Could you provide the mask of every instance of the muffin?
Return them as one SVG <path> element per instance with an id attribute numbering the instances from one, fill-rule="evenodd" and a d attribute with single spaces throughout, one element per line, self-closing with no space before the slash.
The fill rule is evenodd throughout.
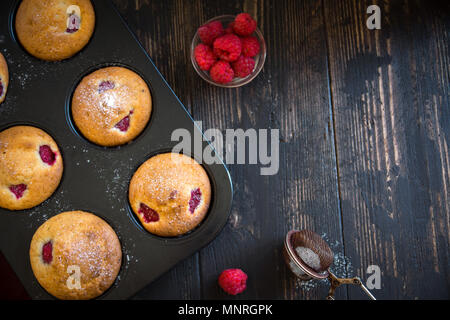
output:
<path id="1" fill-rule="evenodd" d="M 176 153 L 166 153 L 152 157 L 141 165 L 132 177 L 129 188 L 129 201 L 132 209 L 146 230 L 154 234 L 165 237 L 172 237 L 184 234 L 195 228 L 204 218 L 208 211 L 211 197 L 211 188 L 209 178 L 203 167 L 190 157 Z"/>
<path id="2" fill-rule="evenodd" d="M 66 59 L 72 56 L 78 52 L 87 44 L 93 33 L 95 24 L 95 15 L 93 7 L 89 0 L 23 0 L 20 5 L 17 12 L 15 22 L 15 27 L 18 38 L 23 47 L 32 55 L 42 60 L 55 61 Z"/>
<path id="3" fill-rule="evenodd" d="M 90 141 L 102 146 L 118 146 L 129 142 L 141 133 L 149 121 L 152 109 L 152 101 L 149 88 L 144 80 L 134 72 L 122 67 L 107 67 L 98 70 L 84 77 L 73 94 L 71 110 L 73 119 L 80 132 Z"/>
<path id="4" fill-rule="evenodd" d="M 2 103 L 5 99 L 9 81 L 8 67 L 5 59 L 3 55 L 0 53 L 0 103 Z"/>
<path id="5" fill-rule="evenodd" d="M 63 162 L 61 154 L 56 143 L 47 133 L 40 129 L 29 126 L 15 126 L 0 132 L 0 207 L 12 210 L 21 210 L 31 208 L 38 205 L 50 197 L 59 185 L 63 171 Z"/>
<path id="6" fill-rule="evenodd" d="M 121 246 L 118 237 L 110 225 L 100 218 L 93 214 L 81 211 L 73 211 L 61 213 L 51 218 L 39 227 L 32 239 L 29 252 L 31 265 L 34 275 L 40 284 L 45 290 L 58 299 L 70 300 L 81 300 L 92 299 L 104 293 L 114 282 L 120 270 L 122 258 Z"/>

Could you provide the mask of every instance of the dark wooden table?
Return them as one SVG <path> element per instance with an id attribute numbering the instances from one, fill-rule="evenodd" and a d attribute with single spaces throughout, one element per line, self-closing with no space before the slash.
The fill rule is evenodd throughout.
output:
<path id="1" fill-rule="evenodd" d="M 136 295 L 137 299 L 167 299 L 228 298 L 217 286 L 217 277 L 225 268 L 240 267 L 249 274 L 248 289 L 237 298 L 262 299 L 323 299 L 328 290 L 325 282 L 301 284 L 291 275 L 282 260 L 281 251 L 284 236 L 289 229 L 309 228 L 324 236 L 337 255 L 335 270 L 339 275 L 358 275 L 366 281 L 368 265 L 378 265 L 381 270 L 381 289 L 372 291 L 380 299 L 450 298 L 449 226 L 450 212 L 450 160 L 449 156 L 450 126 L 450 6 L 448 1 L 272 0 L 182 1 L 135 0 L 131 1 L 114 0 L 117 7 L 169 83 L 196 120 L 202 120 L 204 128 L 257 128 L 280 128 L 280 170 L 276 176 L 261 176 L 257 165 L 229 165 L 235 188 L 233 208 L 228 225 L 215 241 Z M 235 14 L 246 11 L 257 19 L 268 46 L 267 61 L 261 74 L 250 84 L 238 89 L 223 89 L 208 84 L 196 74 L 190 62 L 190 43 L 197 27 L 210 18 L 224 14 Z M 376 3 L 381 9 L 381 30 L 370 30 L 366 27 L 367 7 Z M 339 288 L 337 296 L 341 299 L 366 298 L 357 288 Z"/>
<path id="2" fill-rule="evenodd" d="M 309 228 L 324 236 L 336 254 L 335 270 L 339 276 L 353 275 L 368 279 L 367 266 L 378 265 L 381 270 L 381 289 L 372 291 L 378 299 L 450 298 L 449 230 L 450 226 L 450 160 L 449 156 L 450 126 L 450 6 L 448 1 L 312 0 L 230 0 L 224 1 L 186 0 L 114 0 L 117 7 L 169 83 L 196 120 L 203 120 L 203 128 L 280 129 L 280 170 L 276 176 L 261 176 L 257 165 L 229 165 L 235 188 L 233 207 L 229 223 L 214 242 L 179 265 L 137 294 L 135 299 L 229 299 L 217 286 L 217 277 L 223 269 L 238 267 L 246 271 L 249 277 L 247 290 L 236 298 L 251 299 L 323 299 L 329 286 L 324 282 L 301 283 L 292 276 L 282 260 L 281 250 L 287 230 Z M 237 14 L 244 10 L 256 18 L 268 45 L 268 55 L 264 69 L 254 81 L 240 89 L 223 89 L 208 84 L 196 74 L 190 62 L 190 43 L 197 27 L 210 18 L 224 14 Z M 366 27 L 367 7 L 373 4 L 381 6 L 381 30 L 370 30 Z M 358 288 L 338 288 L 337 299 L 366 299 Z"/>

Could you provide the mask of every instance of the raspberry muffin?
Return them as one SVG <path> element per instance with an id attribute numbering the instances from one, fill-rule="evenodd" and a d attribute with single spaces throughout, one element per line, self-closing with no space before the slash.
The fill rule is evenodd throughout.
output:
<path id="1" fill-rule="evenodd" d="M 72 56 L 78 52 L 87 44 L 93 33 L 95 24 L 95 15 L 93 7 L 89 0 L 23 0 L 20 5 L 16 14 L 15 25 L 17 35 L 20 42 L 27 51 L 32 55 L 42 60 L 55 61 L 66 59 Z"/>
<path id="2" fill-rule="evenodd" d="M 6 61 L 3 55 L 0 52 L 0 103 L 1 103 L 5 100 L 7 89 L 9 83 L 9 79 L 8 68 Z"/>
<path id="3" fill-rule="evenodd" d="M 0 207 L 12 210 L 21 210 L 31 208 L 38 205 L 51 196 L 59 184 L 63 173 L 63 162 L 61 154 L 56 143 L 47 133 L 40 129 L 29 126 L 15 126 L 0 132 Z"/>
<path id="4" fill-rule="evenodd" d="M 83 135 L 92 142 L 104 146 L 118 146 L 129 142 L 141 133 L 149 121 L 152 109 L 152 101 L 149 88 L 144 80 L 134 72 L 122 67 L 107 67 L 98 70 L 84 77 L 74 92 L 71 109 L 74 122 Z"/>
<path id="5" fill-rule="evenodd" d="M 152 157 L 140 166 L 132 178 L 129 189 L 129 201 L 134 212 L 141 222 L 145 229 L 154 234 L 165 237 L 170 237 L 182 235 L 193 229 L 204 219 L 209 207 L 211 196 L 211 188 L 209 178 L 203 167 L 190 157 L 176 153 L 166 153 Z"/>
<path id="6" fill-rule="evenodd" d="M 120 270 L 122 258 L 121 246 L 118 237 L 110 225 L 100 218 L 93 214 L 81 211 L 73 211 L 61 213 L 51 218 L 38 228 L 32 239 L 29 252 L 31 265 L 34 274 L 40 285 L 52 295 L 59 299 L 69 300 L 81 300 L 92 299 L 101 295 L 113 284 Z"/>

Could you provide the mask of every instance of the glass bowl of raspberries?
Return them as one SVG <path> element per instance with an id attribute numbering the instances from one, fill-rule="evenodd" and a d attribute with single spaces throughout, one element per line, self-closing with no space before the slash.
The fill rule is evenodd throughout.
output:
<path id="1" fill-rule="evenodd" d="M 208 21 L 198 28 L 191 45 L 191 60 L 194 68 L 199 75 L 208 82 L 214 85 L 227 88 L 232 88 L 239 87 L 248 83 L 254 79 L 262 69 L 266 58 L 266 47 L 264 39 L 261 32 L 257 27 L 256 21 L 247 13 L 241 13 L 236 16 L 230 15 L 225 15 L 216 17 Z"/>

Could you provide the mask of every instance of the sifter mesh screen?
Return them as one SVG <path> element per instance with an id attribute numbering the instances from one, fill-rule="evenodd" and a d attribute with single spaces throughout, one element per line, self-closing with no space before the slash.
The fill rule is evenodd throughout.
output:
<path id="1" fill-rule="evenodd" d="M 316 272 L 324 272 L 330 267 L 333 262 L 334 258 L 333 252 L 325 241 L 316 233 L 312 231 L 308 230 L 300 230 L 302 231 L 292 233 L 289 241 L 293 249 L 297 247 L 305 247 L 310 249 L 319 256 L 320 262 L 320 269 Z M 309 267 L 298 255 L 294 249 L 293 252 L 301 263 L 302 261 L 302 267 Z"/>

